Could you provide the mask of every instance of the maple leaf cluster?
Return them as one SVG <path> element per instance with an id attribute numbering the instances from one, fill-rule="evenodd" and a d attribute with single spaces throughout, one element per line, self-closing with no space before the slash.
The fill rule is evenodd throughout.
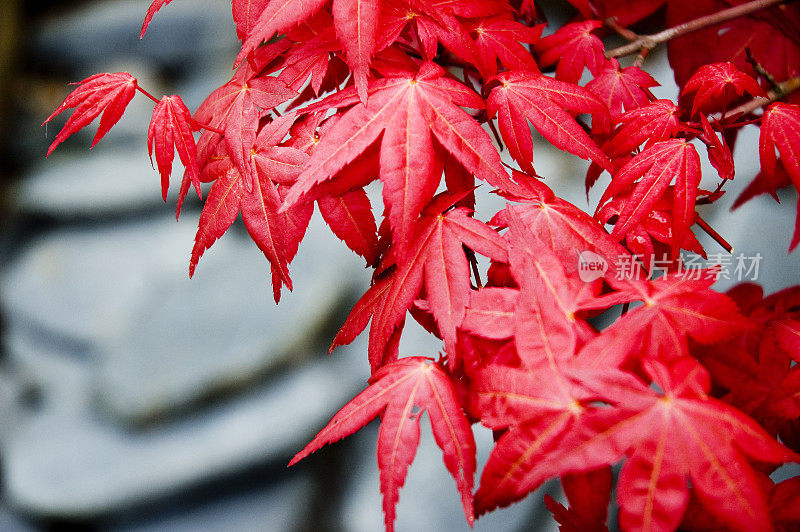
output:
<path id="1" fill-rule="evenodd" d="M 546 504 L 564 531 L 606 530 L 611 492 L 616 490 L 620 526 L 627 530 L 796 530 L 800 525 L 800 479 L 775 483 L 770 476 L 781 464 L 800 461 L 800 289 L 796 287 L 765 297 L 758 285 L 744 283 L 725 294 L 712 289 L 718 270 L 683 270 L 681 251 L 706 255 L 693 230 L 705 230 L 726 248 L 724 240 L 700 218 L 696 208 L 719 200 L 735 172 L 731 150 L 742 127 L 760 127 L 759 155 L 761 171 L 736 204 L 792 183 L 800 192 L 800 103 L 794 90 L 800 86 L 800 6 L 768 0 L 571 0 L 574 18 L 552 29 L 532 0 L 232 0 L 233 16 L 242 45 L 232 78 L 191 113 L 178 95 L 154 98 L 128 73 L 99 74 L 83 80 L 46 122 L 70 107 L 75 109 L 47 153 L 102 114 L 94 143 L 110 131 L 137 90 L 156 103 L 147 138 L 166 200 L 176 151 L 183 166 L 177 212 L 192 187 L 204 201 L 190 261 L 191 275 L 203 254 L 239 218 L 270 264 L 275 301 L 292 284 L 289 269 L 316 205 L 332 232 L 373 269 L 372 282 L 335 337 L 331 348 L 350 343 L 369 326 L 369 386 L 339 411 L 292 463 L 380 418 L 377 453 L 387 531 L 394 528 L 396 502 L 417 448 L 424 412 L 463 503 L 466 521 L 521 499 L 552 477 L 560 477 L 569 508 L 547 495 Z M 611 177 L 592 216 L 554 194 L 535 169 L 534 144 L 544 141 L 589 163 L 584 182 L 588 193 L 605 171 Z M 633 31 L 658 25 L 682 29 L 667 37 L 669 60 L 681 90 L 674 100 L 656 98 L 649 90 L 659 84 L 642 66 L 655 40 Z M 443 341 L 439 358 L 400 354 L 400 339 L 409 316 Z M 497 439 L 475 489 L 475 422 L 493 430 Z M 477 186 L 489 187 L 508 202 L 484 222 L 475 217 Z M 616 34 L 641 45 L 638 60 L 623 67 L 605 43 Z M 379 180 L 383 204 L 377 219 L 365 187 Z M 701 189 L 703 159 L 713 167 L 714 190 Z M 155 14 L 172 0 L 154 0 L 146 15 L 142 36 Z M 654 258 L 666 257 L 663 276 L 655 273 Z M 800 220 L 789 249 L 800 243 Z M 728 17 L 731 5 L 749 10 Z"/>

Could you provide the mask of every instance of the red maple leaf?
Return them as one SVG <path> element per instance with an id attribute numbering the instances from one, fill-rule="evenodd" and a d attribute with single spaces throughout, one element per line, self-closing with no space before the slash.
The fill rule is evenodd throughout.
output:
<path id="1" fill-rule="evenodd" d="M 581 78 L 584 68 L 588 68 L 593 75 L 598 75 L 605 61 L 604 52 L 604 46 L 601 40 L 591 32 L 603 26 L 602 22 L 595 20 L 586 21 L 567 24 L 560 28 L 553 34 L 543 38 L 534 45 L 539 55 L 539 61 L 542 66 L 549 66 L 557 63 L 556 74 L 557 79 L 576 84 Z"/>
<path id="2" fill-rule="evenodd" d="M 480 69 L 483 75 L 487 79 L 497 73 L 497 66 L 498 60 L 507 70 L 527 70 L 535 72 L 540 70 L 528 51 L 521 43 L 534 43 L 539 39 L 543 26 L 529 27 L 514 21 L 499 17 L 481 20 L 474 28 L 477 56 L 481 62 Z"/>
<path id="3" fill-rule="evenodd" d="M 668 367 L 655 363 L 644 364 L 647 372 L 663 391 L 663 396 L 631 379 L 600 379 L 585 384 L 617 407 L 590 412 L 581 423 L 581 430 L 573 431 L 562 440 L 562 450 L 549 458 L 555 461 L 554 469 L 572 468 L 577 460 L 587 460 L 579 469 L 614 463 L 625 453 L 628 457 L 621 471 L 617 486 L 620 524 L 623 529 L 672 530 L 679 524 L 688 500 L 687 480 L 691 481 L 695 495 L 708 512 L 735 530 L 750 530 L 763 526 L 769 520 L 766 496 L 759 488 L 752 462 L 777 464 L 797 460 L 797 456 L 768 436 L 761 427 L 740 412 L 708 396 L 709 387 L 708 374 L 695 360 L 684 359 Z"/>
<path id="4" fill-rule="evenodd" d="M 632 190 L 631 194 L 620 214 L 612 232 L 612 236 L 620 239 L 626 235 L 629 230 L 639 224 L 667 190 L 674 178 L 672 222 L 673 240 L 672 254 L 676 253 L 679 246 L 695 219 L 695 203 L 701 172 L 699 157 L 694 146 L 683 139 L 671 139 L 654 144 L 633 158 L 615 174 L 611 183 L 601 198 L 599 206 L 623 191 Z"/>
<path id="5" fill-rule="evenodd" d="M 154 109 L 148 132 L 148 150 L 151 160 L 154 152 L 161 177 L 162 197 L 166 200 L 174 155 L 176 149 L 180 159 L 199 196 L 201 197 L 197 149 L 192 132 L 200 129 L 199 125 L 192 119 L 191 114 L 179 96 L 175 95 L 170 97 L 164 96 Z"/>
<path id="6" fill-rule="evenodd" d="M 101 138 L 118 122 L 137 89 L 137 80 L 127 72 L 97 74 L 89 77 L 78 83 L 79 85 L 49 117 L 43 122 L 42 126 L 46 125 L 57 115 L 69 108 L 76 108 L 48 149 L 46 156 L 50 155 L 60 143 L 76 132 L 90 124 L 94 119 L 102 113 L 99 126 L 91 146 L 94 147 Z"/>
<path id="7" fill-rule="evenodd" d="M 425 63 L 416 75 L 409 73 L 370 82 L 368 105 L 356 104 L 323 136 L 306 168 L 290 191 L 286 204 L 296 203 L 315 186 L 336 176 L 338 172 L 381 137 L 380 178 L 384 186 L 383 195 L 395 243 L 403 254 L 410 241 L 412 224 L 434 193 L 441 178 L 433 143 L 433 137 L 470 172 L 496 186 L 508 189 L 516 188 L 502 167 L 500 158 L 488 135 L 459 105 L 482 109 L 484 100 L 464 85 L 444 76 L 444 70 L 432 63 Z M 323 105 L 346 106 L 359 101 L 353 89 L 347 89 L 334 95 Z"/>
<path id="8" fill-rule="evenodd" d="M 589 113 L 593 115 L 593 130 L 602 131 L 610 125 L 610 117 L 607 107 L 589 91 L 579 86 L 554 79 L 537 73 L 516 71 L 501 74 L 487 82 L 487 88 L 492 88 L 486 105 L 490 116 L 499 115 L 500 132 L 511 154 L 526 172 L 532 173 L 532 139 L 526 119 L 549 141 L 556 147 L 585 159 L 589 159 L 612 172 L 611 163 L 586 132 L 576 121 L 572 114 Z"/>
<path id="9" fill-rule="evenodd" d="M 685 84 L 681 94 L 685 97 L 694 93 L 691 115 L 695 115 L 701 110 L 707 112 L 711 110 L 724 109 L 738 97 L 743 96 L 745 92 L 754 97 L 766 97 L 766 93 L 754 79 L 737 68 L 733 63 L 726 62 L 702 65 Z"/>
<path id="10" fill-rule="evenodd" d="M 525 484 L 516 486 L 517 496 L 536 488 L 546 478 L 569 471 L 585 471 L 612 464 L 627 455 L 617 485 L 622 529 L 671 530 L 677 527 L 687 507 L 689 479 L 704 508 L 729 526 L 741 530 L 759 529 L 769 520 L 766 496 L 759 488 L 751 462 L 778 464 L 799 458 L 765 433 L 761 427 L 740 412 L 708 396 L 708 375 L 696 361 L 685 358 L 668 367 L 657 363 L 645 363 L 648 373 L 663 391 L 663 396 L 626 374 L 610 371 L 573 372 L 572 377 L 591 394 L 615 405 L 610 408 L 598 408 L 582 413 L 571 429 L 563 432 L 557 441 L 545 448 L 533 446 L 533 441 L 520 439 L 518 444 L 498 445 L 493 453 L 506 452 L 495 459 L 515 467 L 514 457 L 522 454 L 531 467 L 515 479 Z M 475 500 L 479 511 L 509 502 L 505 491 L 492 476 L 485 485 L 483 477 Z"/>
<path id="11" fill-rule="evenodd" d="M 630 359 L 649 358 L 672 360 L 688 355 L 687 335 L 700 344 L 711 344 L 725 340 L 752 328 L 750 322 L 741 315 L 731 298 L 708 288 L 716 281 L 717 269 L 699 270 L 687 269 L 678 273 L 670 273 L 652 281 L 631 279 L 623 294 L 632 301 L 643 301 L 644 305 L 634 308 L 585 345 L 581 353 L 585 363 L 597 367 L 620 366 Z"/>
<path id="12" fill-rule="evenodd" d="M 476 449 L 470 425 L 460 407 L 452 380 L 442 367 L 423 357 L 408 357 L 386 366 L 370 377 L 370 386 L 342 408 L 308 445 L 290 461 L 291 466 L 322 447 L 352 434 L 380 415 L 381 421 L 378 438 L 377 451 L 386 527 L 388 532 L 394 530 L 395 510 L 400 488 L 404 485 L 408 467 L 413 460 L 420 437 L 420 417 L 427 411 L 436 442 L 442 450 L 445 465 L 455 480 L 460 493 L 467 521 L 471 526 L 474 520 L 472 508 L 472 486 L 476 466 L 475 457 Z"/>
<path id="13" fill-rule="evenodd" d="M 482 423 L 489 428 L 505 431 L 496 443 L 482 472 L 480 486 L 475 495 L 475 514 L 480 515 L 499 506 L 506 506 L 520 499 L 537 487 L 543 479 L 536 478 L 538 462 L 546 458 L 550 452 L 558 449 L 560 439 L 569 434 L 586 413 L 587 405 L 596 398 L 595 394 L 575 385 L 570 376 L 570 369 L 562 359 L 561 363 L 555 360 L 539 366 L 532 371 L 490 364 L 474 376 L 472 394 Z"/>
<path id="14" fill-rule="evenodd" d="M 618 117 L 624 111 L 630 111 L 645 106 L 651 101 L 655 99 L 648 89 L 660 85 L 649 74 L 638 67 L 634 66 L 621 69 L 615 58 L 605 62 L 603 69 L 595 75 L 593 80 L 586 84 L 586 89 L 593 93 L 606 104 L 614 118 Z"/>

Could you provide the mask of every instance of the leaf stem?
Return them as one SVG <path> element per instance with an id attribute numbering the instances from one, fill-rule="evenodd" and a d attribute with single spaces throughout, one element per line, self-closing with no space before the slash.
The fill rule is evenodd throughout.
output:
<path id="1" fill-rule="evenodd" d="M 136 89 L 157 104 L 161 102 L 146 90 L 140 86 L 139 86 L 137 82 Z"/>
<path id="2" fill-rule="evenodd" d="M 620 36 L 629 42 L 633 42 L 642 37 L 640 35 L 625 27 L 620 25 L 616 16 L 607 18 L 604 22 L 605 26 L 611 29 L 615 32 Z"/>
<path id="3" fill-rule="evenodd" d="M 702 16 L 651 35 L 644 35 L 629 43 L 605 52 L 608 58 L 620 57 L 638 53 L 646 56 L 645 50 L 649 51 L 658 45 L 680 36 L 717 24 L 750 14 L 757 11 L 780 4 L 787 3 L 787 0 L 750 0 L 752 1 L 708 15 Z"/>
<path id="4" fill-rule="evenodd" d="M 696 222 L 699 227 L 713 239 L 722 247 L 729 253 L 733 253 L 733 246 L 730 244 L 716 231 L 704 220 L 698 215 L 696 218 Z"/>

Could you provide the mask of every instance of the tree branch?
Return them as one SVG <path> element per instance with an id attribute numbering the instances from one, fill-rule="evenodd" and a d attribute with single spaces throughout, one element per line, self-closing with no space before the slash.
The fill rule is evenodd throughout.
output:
<path id="1" fill-rule="evenodd" d="M 607 51 L 605 55 L 609 58 L 620 57 L 637 53 L 645 55 L 650 50 L 660 44 L 680 36 L 717 24 L 741 17 L 766 8 L 793 1 L 788 0 L 752 0 L 752 1 L 711 14 L 694 19 L 654 34 L 641 36 L 637 39 L 625 45 Z"/>
<path id="2" fill-rule="evenodd" d="M 800 76 L 796 76 L 777 84 L 772 90 L 767 93 L 767 97 L 757 97 L 729 111 L 727 115 L 734 117 L 739 113 L 743 116 L 783 98 L 800 88 Z"/>

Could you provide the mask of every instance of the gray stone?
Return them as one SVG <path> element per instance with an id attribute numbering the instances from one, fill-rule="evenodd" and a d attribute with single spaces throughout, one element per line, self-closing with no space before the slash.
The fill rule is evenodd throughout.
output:
<path id="1" fill-rule="evenodd" d="M 82 67 L 90 70 L 108 62 L 109 58 L 138 58 L 155 65 L 186 68 L 187 64 L 202 65 L 215 55 L 226 55 L 232 64 L 231 53 L 235 51 L 238 42 L 229 3 L 206 0 L 195 0 L 191 2 L 174 2 L 162 9 L 153 20 L 144 40 L 140 40 L 140 31 L 146 11 L 151 2 L 147 0 L 118 0 L 99 3 L 91 3 L 53 17 L 34 29 L 32 49 L 40 61 L 54 65 L 67 65 L 71 68 Z"/>
<path id="2" fill-rule="evenodd" d="M 1 283 L 8 324 L 5 346 L 9 356 L 5 377 L 12 397 L 2 423 L 15 428 L 5 432 L 2 453 L 8 497 L 12 506 L 36 516 L 85 518 L 152 501 L 210 478 L 278 457 L 287 457 L 302 446 L 327 419 L 359 390 L 367 378 L 365 337 L 320 363 L 310 360 L 330 338 L 318 338 L 321 329 L 338 326 L 344 317 L 331 315 L 331 308 L 357 296 L 353 284 L 366 284 L 368 273 L 361 269 L 361 260 L 345 249 L 316 216 L 292 268 L 295 293 L 285 292 L 279 307 L 272 300 L 267 261 L 240 228 L 234 228 L 203 257 L 193 280 L 186 279 L 187 255 L 195 229 L 193 220 L 176 223 L 167 215 L 152 221 L 58 230 L 43 236 L 11 264 Z M 299 363 L 304 368 L 263 381 L 270 373 Z M 186 408 L 203 398 L 212 399 L 202 410 L 189 412 Z M 28 405 L 26 390 L 36 390 L 37 401 Z M 158 417 L 184 411 L 183 417 Z M 157 417 L 159 424 L 140 425 Z M 224 389 L 226 397 L 214 395 Z"/>
<path id="3" fill-rule="evenodd" d="M 97 359 L 97 394 L 103 405 L 119 418 L 138 420 L 164 413 L 225 389 L 237 388 L 289 362 L 291 354 L 307 352 L 317 342 L 331 341 L 314 337 L 324 328 L 329 331 L 343 319 L 330 313 L 358 296 L 356 284 L 364 285 L 369 277 L 356 256 L 346 250 L 316 215 L 291 269 L 295 287 L 293 294 L 285 290 L 280 306 L 273 303 L 268 262 L 237 224 L 203 256 L 193 280 L 187 278 L 188 249 L 193 241 L 194 222 L 184 217 L 179 224 L 166 215 L 154 221 L 112 225 L 101 229 L 63 229 L 44 236 L 14 262 L 0 283 L 10 328 L 50 337 L 66 352 L 78 346 L 83 355 Z"/>
<path id="4" fill-rule="evenodd" d="M 273 299 L 268 266 L 262 254 L 249 239 L 232 230 L 202 258 L 194 278 L 190 280 L 185 274 L 154 277 L 150 284 L 149 297 L 142 300 L 124 332 L 104 346 L 98 385 L 99 397 L 115 416 L 130 420 L 148 419 L 185 406 L 206 396 L 240 388 L 278 368 L 303 362 L 306 354 L 332 339 L 317 337 L 323 331 L 329 331 L 343 319 L 332 313 L 357 296 L 354 285 L 359 273 L 359 260 L 332 236 L 320 217 L 315 217 L 292 267 L 295 292 L 284 291 L 280 304 L 276 305 Z"/>
<path id="5" fill-rule="evenodd" d="M 163 203 L 160 192 L 160 178 L 158 172 L 151 167 L 144 142 L 146 131 L 145 125 L 140 150 L 98 150 L 90 156 L 81 152 L 77 157 L 75 151 L 38 163 L 16 187 L 14 192 L 18 209 L 24 213 L 62 218 L 115 216 L 156 208 Z M 183 172 L 180 162 L 176 159 L 173 171 L 173 185 L 178 185 Z"/>
<path id="6" fill-rule="evenodd" d="M 134 505 L 145 504 L 221 475 L 270 460 L 285 459 L 305 444 L 310 427 L 321 427 L 333 412 L 357 392 L 366 376 L 362 348 L 344 350 L 336 357 L 313 364 L 286 375 L 277 385 L 266 385 L 175 422 L 149 429 L 134 430 L 112 423 L 80 407 L 70 411 L 46 403 L 17 426 L 3 444 L 4 489 L 12 508 L 34 516 L 80 519 L 106 514 Z"/>
<path id="7" fill-rule="evenodd" d="M 4 505 L 0 510 L 0 530 L 7 532 L 38 532 L 38 529 L 22 520 L 15 515 Z"/>
<path id="8" fill-rule="evenodd" d="M 129 328 L 133 313 L 154 289 L 153 281 L 164 276 L 175 278 L 186 276 L 187 258 L 195 230 L 194 223 L 186 217 L 178 224 L 168 213 L 151 221 L 118 223 L 101 226 L 77 227 L 54 230 L 37 239 L 9 265 L 0 281 L 4 311 L 11 327 L 18 326 L 62 339 L 70 343 L 84 343 L 93 347 L 105 339 L 118 337 Z"/>
<path id="9" fill-rule="evenodd" d="M 265 488 L 255 490 L 235 496 L 212 501 L 188 511 L 182 511 L 168 517 L 143 520 L 141 523 L 109 528 L 110 532 L 215 532 L 223 530 L 234 530 L 238 532 L 281 532 L 300 529 L 303 521 L 304 506 L 312 487 L 310 478 L 295 471 L 292 477 Z"/>

